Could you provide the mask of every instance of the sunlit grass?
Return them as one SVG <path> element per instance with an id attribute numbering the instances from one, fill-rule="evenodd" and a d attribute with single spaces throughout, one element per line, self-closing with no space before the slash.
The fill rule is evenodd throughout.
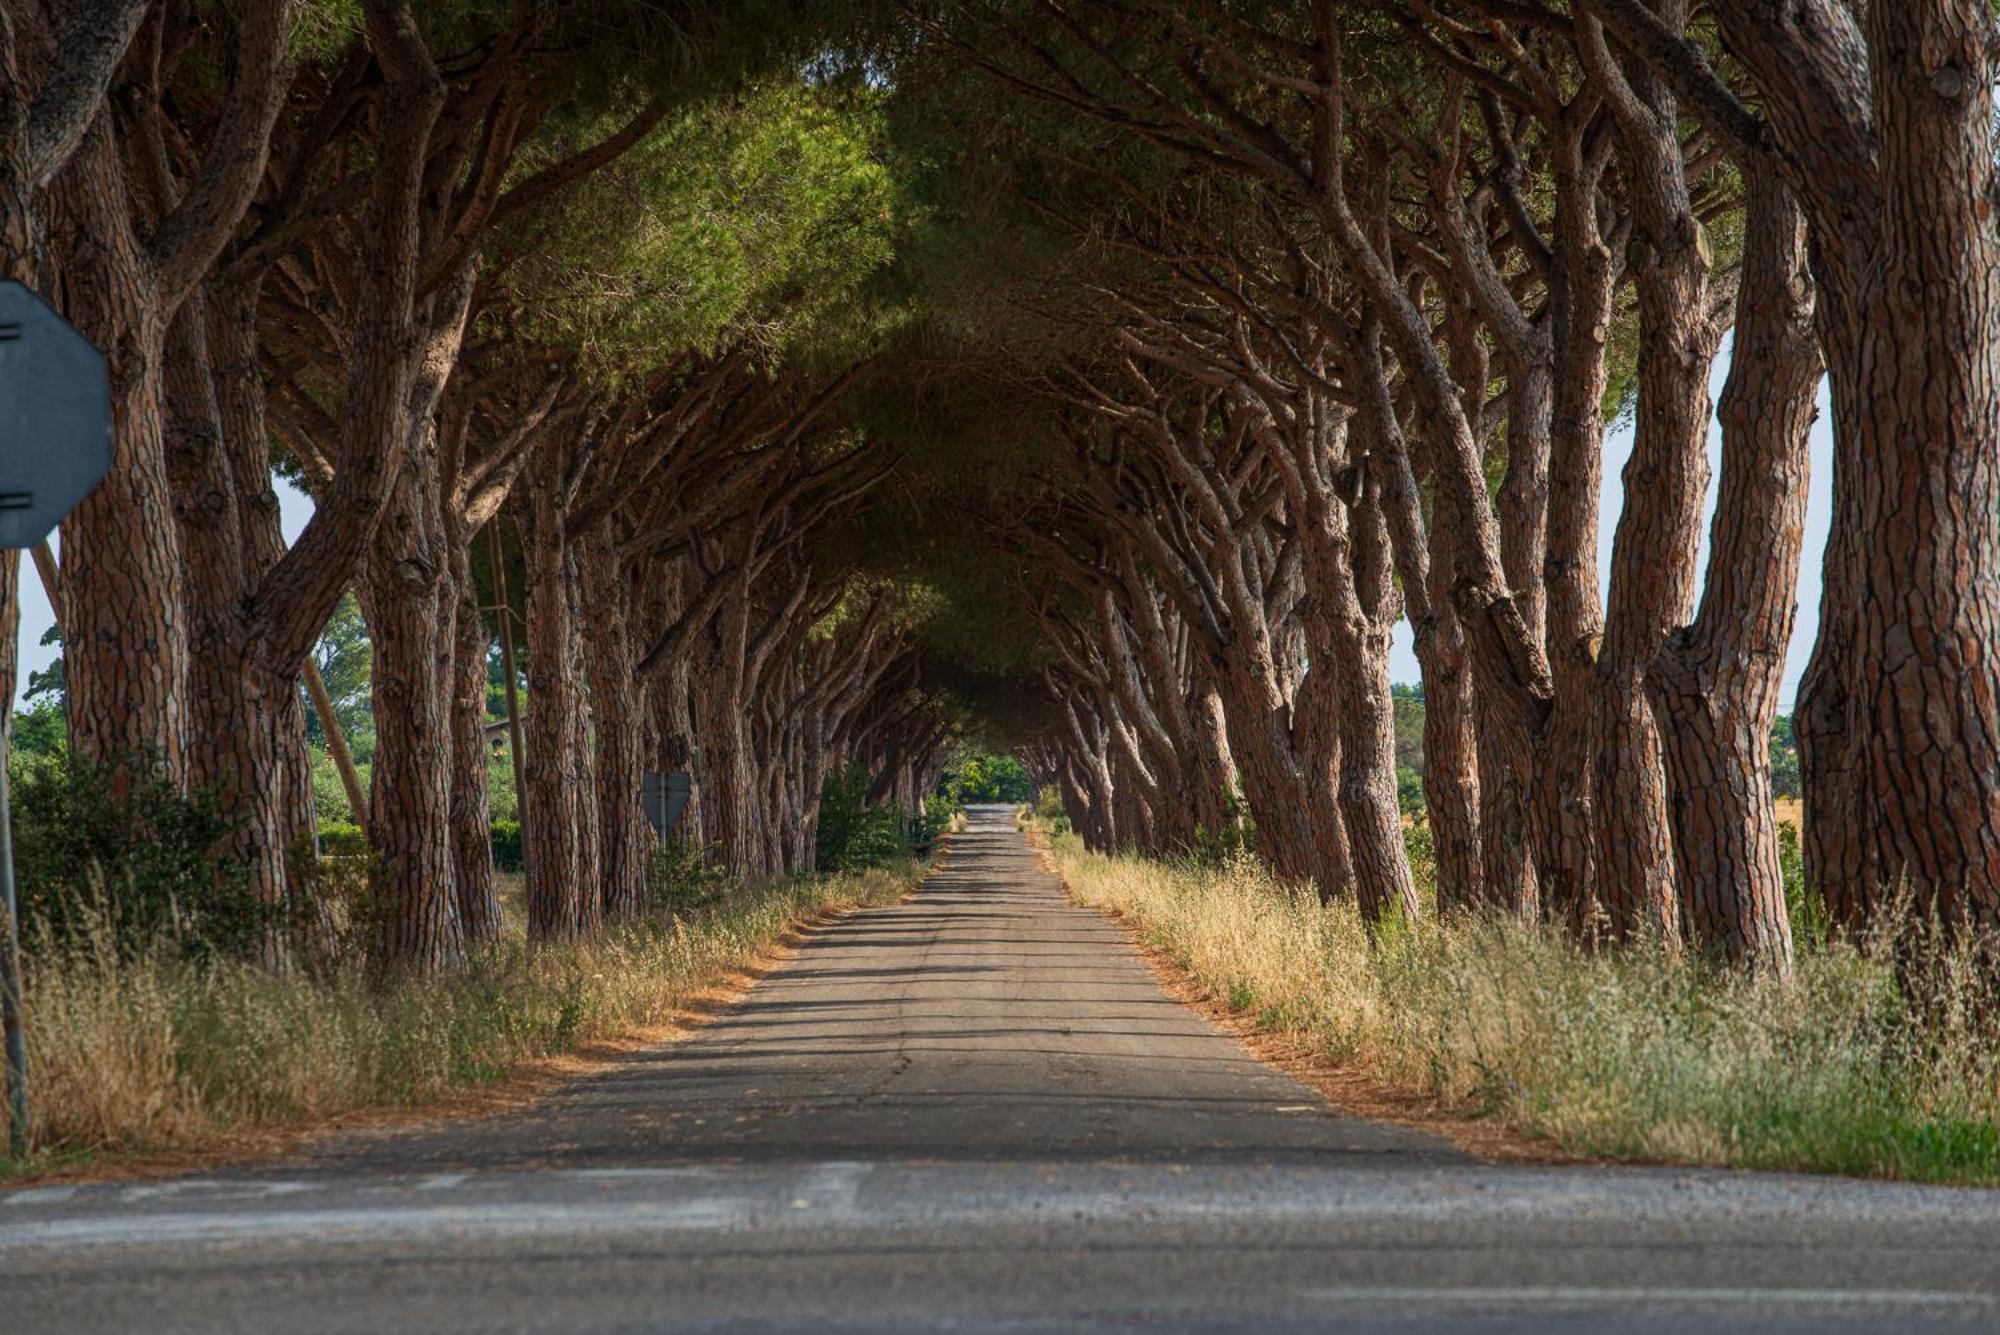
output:
<path id="1" fill-rule="evenodd" d="M 1904 975 L 1924 981 L 1925 1006 L 1910 1005 L 1891 962 L 1845 944 L 1805 946 L 1789 982 L 1653 950 L 1586 952 L 1551 930 L 1496 919 L 1402 929 L 1372 948 L 1351 905 L 1327 906 L 1276 883 L 1247 858 L 1214 868 L 1093 855 L 1067 834 L 1049 841 L 1059 870 L 1080 901 L 1125 913 L 1147 943 L 1166 952 L 1214 996 L 1333 1060 L 1360 1060 L 1391 1079 L 1420 1087 L 1454 1109 L 1487 1115 L 1582 1154 L 1965 1183 L 2000 1183 L 2000 1045 L 1971 951 L 1932 942 L 1918 947 Z"/>
<path id="2" fill-rule="evenodd" d="M 99 1152 L 191 1149 L 225 1134 L 311 1122 L 367 1108 L 420 1105 L 456 1089 L 496 1080 L 522 1061 L 572 1050 L 582 1044 L 666 1024 L 697 994 L 773 945 L 790 924 L 831 909 L 894 902 L 917 881 L 918 868 L 909 862 L 891 868 L 769 884 L 677 920 L 611 930 L 587 944 L 533 950 L 516 939 L 480 955 L 463 974 L 435 981 L 371 985 L 357 969 L 327 979 L 233 963 L 192 964 L 168 951 L 121 961 L 115 950 L 86 946 L 29 957 L 25 976 L 36 1157 L 26 1165 L 0 1158 L 0 1177 L 46 1162 Z"/>

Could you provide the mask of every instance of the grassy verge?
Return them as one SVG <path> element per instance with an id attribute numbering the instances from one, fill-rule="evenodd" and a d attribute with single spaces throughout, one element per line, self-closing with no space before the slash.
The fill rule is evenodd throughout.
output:
<path id="1" fill-rule="evenodd" d="M 1096 856 L 1067 834 L 1047 840 L 1058 870 L 1080 902 L 1124 913 L 1145 941 L 1173 958 L 1211 995 L 1333 1062 L 1360 1062 L 1396 1083 L 1420 1087 L 1452 1112 L 1488 1116 L 1586 1155 L 1978 1184 L 2000 1183 L 2000 1046 L 1991 1007 L 1978 1001 L 1970 956 L 1938 948 L 1925 957 L 1926 1006 L 1912 1006 L 1889 962 L 1844 944 L 1805 947 L 1788 983 L 1653 951 L 1585 953 L 1552 932 L 1508 922 L 1481 921 L 1400 931 L 1371 948 L 1351 906 L 1325 907 L 1274 882 L 1246 859 L 1215 868 Z"/>
<path id="2" fill-rule="evenodd" d="M 375 987 L 359 977 L 317 978 L 222 962 L 199 967 L 168 953 L 121 961 L 114 953 L 75 949 L 29 959 L 25 979 L 37 1152 L 27 1163 L 0 1158 L 0 1178 L 109 1155 L 198 1149 L 230 1135 L 307 1124 L 367 1109 L 421 1106 L 458 1089 L 493 1082 L 526 1061 L 669 1023 L 694 997 L 774 946 L 789 926 L 827 911 L 893 902 L 915 885 L 921 870 L 908 861 L 888 868 L 779 883 L 738 894 L 680 920 L 619 929 L 577 946 L 533 950 L 516 940 L 484 953 L 461 976 Z"/>

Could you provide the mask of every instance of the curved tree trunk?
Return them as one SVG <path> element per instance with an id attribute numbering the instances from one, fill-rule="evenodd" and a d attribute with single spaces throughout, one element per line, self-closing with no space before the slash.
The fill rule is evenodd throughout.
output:
<path id="1" fill-rule="evenodd" d="M 1722 398 L 1723 462 L 1708 575 L 1696 623 L 1671 638 L 1651 677 L 1660 717 L 1688 933 L 1695 946 L 1722 950 L 1732 961 L 1759 960 L 1783 972 L 1789 965 L 1791 945 L 1769 770 L 1769 744 L 1792 626 L 1809 468 L 1809 436 L 1820 369 L 1803 227 L 1796 206 L 1774 172 L 1746 172 L 1749 201 L 1739 306 L 1730 376 Z"/>

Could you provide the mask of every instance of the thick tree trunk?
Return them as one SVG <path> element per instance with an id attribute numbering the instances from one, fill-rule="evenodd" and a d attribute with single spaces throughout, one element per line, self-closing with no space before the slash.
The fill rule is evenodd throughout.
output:
<path id="1" fill-rule="evenodd" d="M 464 960 L 465 934 L 456 887 L 451 818 L 452 736 L 447 681 L 454 644 L 452 622 L 456 598 L 444 585 L 444 556 L 417 536 L 418 519 L 400 502 L 378 533 L 363 598 L 372 647 L 373 712 L 378 734 L 371 789 L 371 845 L 379 863 L 373 892 L 378 910 L 381 960 L 387 970 L 425 973 L 458 968 Z"/>
<path id="2" fill-rule="evenodd" d="M 554 497 L 561 475 L 561 460 L 544 455 L 531 467 L 522 527 L 525 580 L 528 695 L 522 799 L 524 822 L 533 834 L 526 847 L 530 939 L 538 941 L 573 940 L 593 932 L 602 914 L 593 836 L 597 796 L 587 735 L 579 576 L 575 550 L 562 536 L 563 517 Z"/>
<path id="3" fill-rule="evenodd" d="M 1484 902 L 1484 867 L 1477 814 L 1484 786 L 1477 747 L 1473 682 L 1465 667 L 1455 618 L 1446 605 L 1428 632 L 1420 628 L 1418 653 L 1425 698 L 1423 785 L 1436 865 L 1438 912 L 1475 908 Z M 1492 771 L 1500 782 L 1508 774 L 1504 765 Z"/>
<path id="4" fill-rule="evenodd" d="M 1255 828 L 1258 854 L 1279 876 L 1300 882 L 1330 880 L 1320 863 L 1309 819 L 1309 802 L 1317 800 L 1331 809 L 1333 794 L 1325 789 L 1308 797 L 1291 750 L 1290 710 L 1274 690 L 1275 673 L 1266 656 L 1245 664 L 1245 646 L 1233 645 L 1224 680 L 1224 711 L 1229 730 L 1229 746 Z"/>
<path id="5" fill-rule="evenodd" d="M 761 837 L 757 777 L 744 712 L 731 683 L 710 679 L 698 690 L 698 718 L 705 773 L 703 793 L 705 832 L 725 868 L 745 884 L 754 885 L 767 878 Z"/>
<path id="6" fill-rule="evenodd" d="M 503 924 L 492 856 L 489 785 L 490 751 L 486 735 L 490 636 L 480 610 L 467 547 L 456 543 L 450 555 L 457 592 L 450 698 L 453 770 L 450 814 L 456 891 L 467 944 L 486 944 L 500 940 Z"/>
<path id="7" fill-rule="evenodd" d="M 1769 770 L 1769 742 L 1793 620 L 1809 461 L 1808 438 L 1820 368 L 1803 226 L 1792 197 L 1772 171 L 1747 171 L 1748 210 L 1742 278 L 1730 376 L 1721 401 L 1723 464 L 1707 579 L 1696 623 L 1671 638 L 1650 679 L 1662 731 L 1686 926 L 1693 945 L 1786 970 L 1791 946 Z"/>
<path id="8" fill-rule="evenodd" d="M 61 241 L 65 314 L 106 355 L 112 388 L 114 459 L 104 479 L 64 521 L 62 538 L 66 714 L 72 746 L 86 760 L 121 763 L 150 756 L 179 778 L 186 739 L 188 655 L 182 568 L 163 447 L 162 376 L 165 337 L 172 312 L 163 309 L 147 278 L 150 268 L 131 229 L 120 161 L 105 117 L 100 117 L 53 193 L 55 230 Z"/>
<path id="9" fill-rule="evenodd" d="M 1197 829 L 1215 840 L 1241 825 L 1236 809 L 1236 772 L 1228 741 L 1228 726 L 1221 694 L 1199 672 L 1190 703 L 1191 749 L 1184 763 L 1189 775 Z"/>
<path id="10" fill-rule="evenodd" d="M 1552 396 L 1549 516 L 1543 574 L 1547 652 L 1554 687 L 1550 711 L 1538 743 L 1528 805 L 1543 912 L 1552 920 L 1580 927 L 1598 908 L 1593 772 L 1595 763 L 1589 720 L 1603 620 L 1598 588 L 1598 533 L 1606 362 L 1614 293 L 1615 262 L 1599 227 L 1599 183 L 1604 155 L 1586 152 L 1586 126 L 1565 123 L 1554 137 L 1555 251 L 1548 292 L 1555 377 Z"/>
<path id="11" fill-rule="evenodd" d="M 647 912 L 647 867 L 652 839 L 641 805 L 641 785 L 644 766 L 641 709 L 629 623 L 628 589 L 608 530 L 587 536 L 582 543 L 586 618 L 586 645 L 596 737 L 596 759 L 601 850 L 600 880 L 605 917 L 616 922 L 635 922 Z"/>
<path id="12" fill-rule="evenodd" d="M 1709 375 L 1721 331 L 1708 312 L 1710 262 L 1706 236 L 1689 200 L 1674 97 L 1641 66 L 1617 69 L 1593 23 L 1580 29 L 1587 67 L 1614 111 L 1638 235 L 1634 265 L 1639 311 L 1638 401 L 1632 454 L 1624 472 L 1624 502 L 1614 542 L 1603 646 L 1599 656 L 1591 725 L 1596 747 L 1595 812 L 1601 903 L 1611 933 L 1619 939 L 1645 934 L 1671 943 L 1679 938 L 1679 896 L 1658 730 L 1647 692 L 1647 675 L 1671 627 L 1685 624 L 1693 612 L 1701 515 L 1708 482 Z"/>
<path id="13" fill-rule="evenodd" d="M 1353 627 L 1335 635 L 1334 651 L 1327 661 L 1342 676 L 1337 703 L 1340 743 L 1338 802 L 1342 824 L 1348 838 L 1354 886 L 1364 922 L 1373 925 L 1392 912 L 1406 923 L 1414 923 L 1422 914 L 1403 836 L 1396 778 L 1394 714 L 1390 691 L 1388 627 L 1380 622 Z"/>
<path id="14" fill-rule="evenodd" d="M 1352 887 L 1364 922 L 1371 928 L 1392 912 L 1413 923 L 1421 914 L 1402 832 L 1396 780 L 1394 716 L 1389 679 L 1389 634 L 1399 610 L 1391 574 L 1387 531 L 1376 496 L 1367 493 L 1351 508 L 1323 493 L 1308 500 L 1301 518 L 1307 526 L 1305 570 L 1315 606 L 1307 621 L 1313 664 L 1295 702 L 1299 711 L 1331 710 L 1328 718 L 1308 713 L 1306 800 L 1337 815 L 1338 829 L 1315 831 L 1323 878 L 1345 873 L 1345 881 L 1318 883 L 1323 901 Z M 1331 744 L 1313 745 L 1312 729 L 1331 726 Z"/>
<path id="15" fill-rule="evenodd" d="M 1507 466 L 1497 498 L 1503 566 L 1531 635 L 1541 640 L 1546 636 L 1546 595 L 1544 580 L 1550 497 L 1550 472 L 1554 386 L 1548 347 L 1509 371 Z M 1479 787 L 1480 846 L 1484 900 L 1504 912 L 1523 917 L 1536 911 L 1539 893 L 1526 800 L 1529 791 L 1514 783 L 1494 782 Z M 1499 745 L 1500 725 L 1498 719 L 1478 730 L 1479 772 L 1497 776 L 1507 773 L 1505 750 Z"/>
<path id="16" fill-rule="evenodd" d="M 260 515 L 254 501 L 241 495 L 230 452 L 239 445 L 229 439 L 211 371 L 205 300 L 197 294 L 174 320 L 165 350 L 165 426 L 162 443 L 177 504 L 190 637 L 189 707 L 185 781 L 215 797 L 234 823 L 219 852 L 243 867 L 249 893 L 276 910 L 286 905 L 286 855 L 311 827 L 311 804 L 297 790 L 297 773 L 306 743 L 296 679 L 270 665 L 251 642 L 246 602 L 270 563 L 254 553 L 245 528 L 262 520 L 275 524 L 275 515 Z M 282 951 L 274 938 L 266 953 L 274 963 Z"/>
<path id="17" fill-rule="evenodd" d="M 1964 915 L 1987 929 L 2000 923 L 2000 575 L 2000 241 L 1992 216 L 1994 173 L 1988 47 L 1991 15 L 1979 0 L 1914 0 L 1868 8 L 1863 21 L 1870 48 L 1884 203 L 1882 246 L 1858 360 L 1867 385 L 1858 477 L 1847 478 L 1860 541 L 1847 726 L 1862 752 L 1859 792 L 1866 815 L 1862 866 L 1827 870 L 1850 884 L 1827 887 L 1829 899 L 1861 901 L 1906 885 L 1948 920 Z"/>

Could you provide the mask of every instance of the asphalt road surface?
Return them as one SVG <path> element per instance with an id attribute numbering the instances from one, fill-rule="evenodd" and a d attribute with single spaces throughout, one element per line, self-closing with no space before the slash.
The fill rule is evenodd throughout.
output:
<path id="1" fill-rule="evenodd" d="M 1063 900 L 1000 808 L 980 810 L 917 900 L 845 919 L 692 1040 L 642 1055 L 522 1112 L 413 1134 L 339 1139 L 304 1157 L 200 1178 L 0 1192 L 0 1331 L 1076 1331 L 1090 1330 L 1639 1331 L 2000 1330 L 2000 1194 L 1757 1174 L 1486 1166 L 1425 1135 L 1342 1117 L 1161 992 L 1114 925 Z"/>

